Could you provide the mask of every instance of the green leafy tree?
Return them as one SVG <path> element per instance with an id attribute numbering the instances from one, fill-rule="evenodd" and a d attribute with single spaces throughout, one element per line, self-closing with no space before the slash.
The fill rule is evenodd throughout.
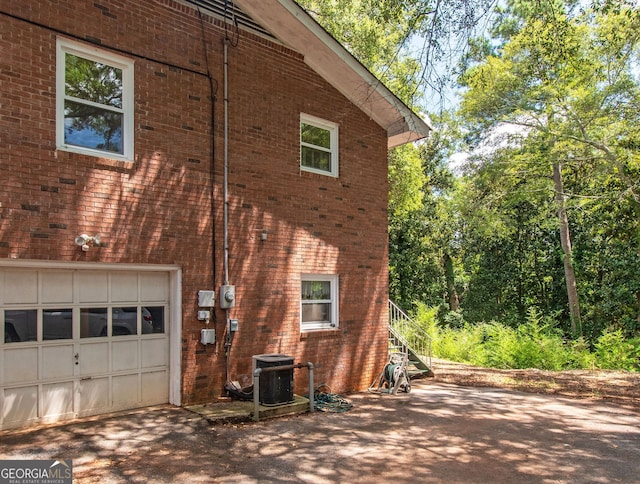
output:
<path id="1" fill-rule="evenodd" d="M 567 200 L 568 196 L 564 183 L 565 169 L 588 165 L 590 173 L 599 177 L 614 173 L 625 186 L 624 201 L 638 214 L 638 179 L 630 175 L 638 172 L 638 154 L 633 142 L 640 114 L 638 110 L 638 84 L 632 73 L 638 58 L 638 32 L 640 18 L 635 7 L 623 2 L 608 2 L 618 7 L 572 13 L 566 8 L 558 8 L 555 2 L 539 2 L 537 8 L 523 16 L 515 8 L 511 12 L 516 20 L 499 32 L 509 32 L 508 40 L 490 55 L 468 69 L 461 80 L 467 88 L 460 111 L 481 133 L 504 124 L 518 126 L 525 135 L 528 151 L 537 153 L 536 159 L 548 167 L 552 178 L 562 250 L 569 310 L 574 334 L 581 333 L 581 320 L 574 267 L 574 254 L 570 236 Z"/>
<path id="2" fill-rule="evenodd" d="M 453 188 L 453 178 L 446 166 L 444 157 L 433 153 L 443 151 L 446 142 L 437 132 L 426 142 L 418 146 L 412 145 L 395 150 L 390 154 L 390 212 L 389 233 L 390 255 L 390 295 L 398 303 L 407 308 L 412 308 L 417 302 L 425 302 L 431 305 L 441 305 L 447 298 L 447 278 L 444 263 L 454 249 L 449 243 L 452 236 L 452 225 L 446 205 L 446 194 Z M 449 286 L 449 292 L 455 292 L 455 287 Z"/>
<path id="3" fill-rule="evenodd" d="M 446 105 L 445 92 L 455 78 L 459 56 L 468 51 L 468 41 L 482 24 L 495 4 L 495 0 L 298 0 L 300 4 L 326 29 L 339 40 L 409 106 Z"/>

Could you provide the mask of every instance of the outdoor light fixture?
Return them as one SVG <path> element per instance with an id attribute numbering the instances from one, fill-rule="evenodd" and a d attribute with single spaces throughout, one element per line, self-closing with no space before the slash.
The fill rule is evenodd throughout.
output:
<path id="1" fill-rule="evenodd" d="M 81 247 L 84 252 L 88 251 L 91 246 L 99 246 L 101 241 L 100 235 L 90 236 L 86 234 L 81 234 L 74 239 L 75 244 Z"/>

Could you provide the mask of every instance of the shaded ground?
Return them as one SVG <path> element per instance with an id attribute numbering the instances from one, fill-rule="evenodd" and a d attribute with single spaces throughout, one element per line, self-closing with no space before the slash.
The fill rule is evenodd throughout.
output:
<path id="1" fill-rule="evenodd" d="M 434 358 L 435 376 L 436 381 L 468 386 L 477 386 L 506 388 L 533 393 L 562 395 L 574 398 L 609 401 L 633 406 L 640 407 L 640 373 L 599 370 L 574 370 L 558 372 L 533 369 L 519 370 L 507 370 L 484 368 Z"/>
<path id="2" fill-rule="evenodd" d="M 0 459 L 72 459 L 76 483 L 181 482 L 261 483 L 446 483 L 577 483 L 636 482 L 640 473 L 640 413 L 637 408 L 599 400 L 535 394 L 495 388 L 452 385 L 438 380 L 454 373 L 454 367 L 434 378 L 415 381 L 410 394 L 387 395 L 363 393 L 348 396 L 355 407 L 346 413 L 314 413 L 250 423 L 212 426 L 195 413 L 168 405 L 62 425 L 14 432 L 0 432 Z"/>

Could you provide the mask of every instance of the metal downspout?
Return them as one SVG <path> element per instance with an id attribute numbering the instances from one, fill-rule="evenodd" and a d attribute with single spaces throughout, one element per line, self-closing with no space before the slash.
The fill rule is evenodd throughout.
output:
<path id="1" fill-rule="evenodd" d="M 228 188 L 228 164 L 229 160 L 228 153 L 228 124 L 228 64 L 228 49 L 229 39 L 225 38 L 223 45 L 223 87 L 224 109 L 224 135 L 223 174 L 223 248 L 224 285 L 229 285 L 229 245 L 228 241 L 229 231 L 229 218 L 228 207 L 229 203 Z M 232 334 L 230 330 L 230 307 L 225 310 L 225 345 L 226 367 L 226 376 L 225 385 L 230 382 L 230 353 L 232 342 Z"/>
<path id="2" fill-rule="evenodd" d="M 228 42 L 225 38 L 223 49 L 224 65 L 223 77 L 224 117 L 224 161 L 223 184 L 223 211 L 224 237 L 223 241 L 224 253 L 224 258 L 223 262 L 224 268 L 224 285 L 229 285 L 229 279 L 228 254 L 229 253 L 228 236 L 228 150 Z"/>

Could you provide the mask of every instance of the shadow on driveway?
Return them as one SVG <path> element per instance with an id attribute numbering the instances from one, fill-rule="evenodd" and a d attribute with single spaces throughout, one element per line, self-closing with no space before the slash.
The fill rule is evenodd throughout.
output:
<path id="1" fill-rule="evenodd" d="M 597 402 L 487 388 L 461 387 L 429 381 L 415 381 L 410 394 L 384 395 L 362 393 L 348 396 L 355 408 L 345 413 L 314 413 L 244 424 L 211 426 L 199 416 L 184 409 L 164 406 L 108 417 L 84 420 L 61 426 L 0 433 L 0 459 L 73 459 L 74 481 L 103 483 L 138 482 L 318 483 L 433 482 L 488 482 L 575 483 L 637 482 L 640 474 L 640 415 L 636 410 Z"/>

